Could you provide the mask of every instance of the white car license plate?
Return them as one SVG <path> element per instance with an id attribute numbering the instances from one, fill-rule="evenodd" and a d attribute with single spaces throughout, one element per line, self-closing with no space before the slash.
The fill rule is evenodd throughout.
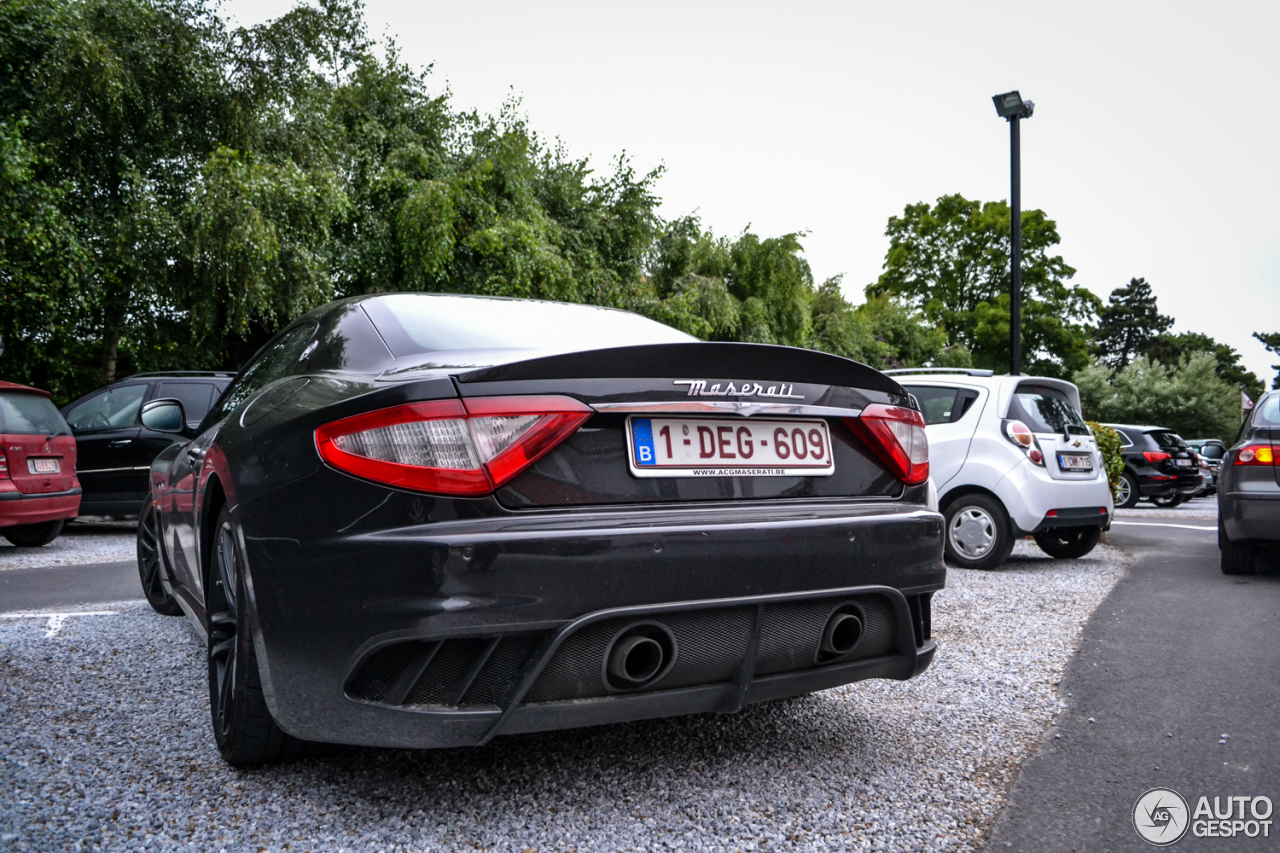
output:
<path id="1" fill-rule="evenodd" d="M 630 471 L 638 477 L 817 476 L 831 475 L 835 469 L 828 425 L 820 420 L 723 419 L 632 417 L 627 420 Z"/>
<path id="2" fill-rule="evenodd" d="M 1193 460 L 1185 459 L 1176 459 L 1176 467 L 1193 467 Z"/>
<path id="3" fill-rule="evenodd" d="M 59 460 L 52 458 L 29 458 L 29 472 L 33 474 L 56 474 L 60 472 Z"/>
<path id="4" fill-rule="evenodd" d="M 1060 468 L 1065 471 L 1093 471 L 1093 460 L 1090 455 L 1068 454 L 1058 454 Z"/>

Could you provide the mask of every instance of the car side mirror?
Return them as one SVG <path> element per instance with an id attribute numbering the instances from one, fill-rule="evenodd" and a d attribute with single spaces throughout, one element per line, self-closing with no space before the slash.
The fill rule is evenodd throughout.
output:
<path id="1" fill-rule="evenodd" d="M 143 407 L 140 414 L 140 419 L 143 426 L 159 432 L 174 433 L 183 433 L 186 428 L 185 413 L 181 402 L 175 399 L 161 399 L 150 402 Z"/>

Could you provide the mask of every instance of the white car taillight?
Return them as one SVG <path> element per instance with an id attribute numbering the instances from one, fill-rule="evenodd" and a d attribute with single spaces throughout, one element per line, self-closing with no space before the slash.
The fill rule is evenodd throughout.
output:
<path id="1" fill-rule="evenodd" d="M 1024 450 L 1031 462 L 1042 467 L 1045 465 L 1044 458 L 1037 439 L 1029 427 L 1021 421 L 1015 420 L 1005 420 L 1004 425 L 1004 434 L 1007 439 Z"/>
<path id="2" fill-rule="evenodd" d="M 442 494 L 477 496 L 490 493 L 513 478 L 574 432 L 593 413 L 589 407 L 569 397 L 530 397 L 480 398 L 412 403 L 354 416 L 319 427 L 315 433 L 318 452 L 324 460 L 340 470 L 370 480 L 407 489 Z"/>

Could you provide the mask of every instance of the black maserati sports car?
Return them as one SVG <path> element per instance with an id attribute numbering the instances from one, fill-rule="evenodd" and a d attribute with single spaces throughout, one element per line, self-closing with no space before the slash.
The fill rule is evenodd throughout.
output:
<path id="1" fill-rule="evenodd" d="M 149 401 L 139 415 L 146 427 L 189 436 L 155 458 L 137 537 L 144 593 L 160 613 L 185 613 L 207 644 L 208 679 L 215 740 L 226 761 L 250 765 L 300 755 L 308 742 L 423 747 L 483 744 L 494 736 L 743 707 L 869 678 L 907 679 L 925 670 L 934 655 L 929 600 L 944 584 L 941 517 L 930 506 L 925 425 L 911 398 L 897 382 L 859 363 L 819 352 L 768 345 L 704 342 L 632 313 L 581 305 L 449 295 L 391 294 L 347 299 L 316 310 L 287 326 L 246 365 L 197 428 L 188 428 L 179 400 Z"/>

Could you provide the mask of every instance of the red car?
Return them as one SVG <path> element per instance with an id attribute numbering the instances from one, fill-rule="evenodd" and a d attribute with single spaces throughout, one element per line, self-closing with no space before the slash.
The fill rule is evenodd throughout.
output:
<path id="1" fill-rule="evenodd" d="M 78 515 L 82 490 L 76 475 L 76 443 L 68 424 L 50 401 L 48 392 L 0 380 L 0 534 L 18 547 L 38 547 L 53 541 L 61 532 L 66 521 Z"/>

